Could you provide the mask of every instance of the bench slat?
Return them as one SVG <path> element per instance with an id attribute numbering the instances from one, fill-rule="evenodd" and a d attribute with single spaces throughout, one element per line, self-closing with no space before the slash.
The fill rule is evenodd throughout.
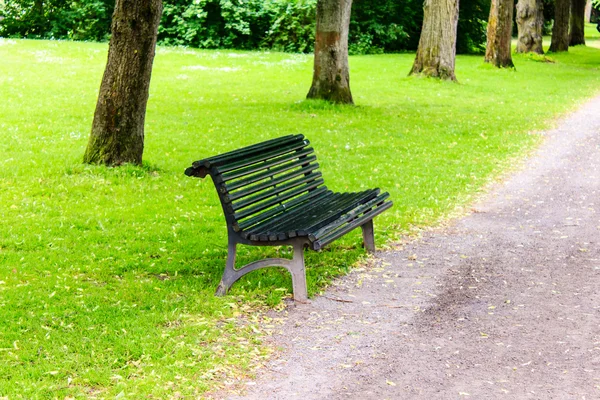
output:
<path id="1" fill-rule="evenodd" d="M 243 198 L 260 191 L 277 185 L 288 181 L 301 175 L 307 175 L 313 171 L 318 168 L 319 164 L 309 164 L 299 169 L 269 180 L 250 187 L 246 187 L 242 190 L 230 194 L 226 196 L 226 199 L 231 202 L 238 199 Z"/>
<path id="2" fill-rule="evenodd" d="M 280 195 L 269 200 L 251 207 L 246 208 L 241 211 L 234 213 L 234 219 L 239 220 L 271 207 L 286 200 L 290 199 L 310 190 L 314 189 L 324 183 L 323 179 L 321 178 L 305 184 L 294 189 L 281 194 Z"/>
<path id="3" fill-rule="evenodd" d="M 291 227 L 288 229 L 295 229 L 297 236 L 304 236 L 309 234 L 309 233 L 328 225 L 329 225 L 334 221 L 357 205 L 369 200 L 374 197 L 379 193 L 378 189 L 375 190 L 360 192 L 345 201 L 338 204 L 336 208 L 333 208 L 326 213 L 325 212 L 317 219 L 313 221 L 308 220 L 306 221 L 300 221 L 297 227 Z"/>
<path id="4" fill-rule="evenodd" d="M 246 229 L 252 227 L 252 230 L 258 224 L 268 222 L 270 218 L 274 217 L 278 214 L 284 215 L 288 213 L 287 211 L 290 210 L 294 211 L 297 208 L 308 205 L 313 201 L 322 196 L 324 196 L 332 192 L 328 190 L 324 185 L 307 193 L 306 195 L 295 198 L 285 203 L 252 217 L 245 219 L 238 224 L 238 229 L 236 231 Z M 247 231 L 242 234 L 245 239 L 249 239 L 250 231 Z"/>
<path id="5" fill-rule="evenodd" d="M 218 167 L 225 164 L 230 163 L 236 160 L 246 158 L 254 154 L 254 155 L 264 153 L 269 150 L 278 148 L 287 144 L 297 142 L 301 142 L 304 140 L 304 136 L 300 134 L 296 135 L 289 135 L 282 137 L 269 140 L 225 153 L 212 157 L 194 162 L 192 166 L 197 167 L 204 166 L 208 168 L 213 167 Z"/>
<path id="6" fill-rule="evenodd" d="M 248 175 L 265 170 L 292 160 L 299 159 L 307 160 L 312 157 L 316 160 L 316 156 L 307 156 L 315 151 L 311 148 L 296 151 L 296 152 L 279 157 L 270 159 L 261 163 L 254 164 L 249 167 L 239 169 L 220 175 L 220 179 L 225 182 Z"/>
<path id="7" fill-rule="evenodd" d="M 274 232 L 273 227 L 282 223 L 282 217 L 284 221 L 295 219 L 314 208 L 322 206 L 333 199 L 336 194 L 330 191 L 329 191 L 323 195 L 313 199 L 309 202 L 301 205 L 293 209 L 288 213 L 282 215 L 277 218 L 273 218 L 265 221 L 252 227 L 249 232 L 257 237 L 260 233 Z"/>
<path id="8" fill-rule="evenodd" d="M 260 227 L 261 233 L 265 233 L 271 236 L 281 232 L 285 233 L 292 237 L 303 235 L 302 231 L 306 230 L 312 225 L 318 225 L 337 218 L 350 206 L 364 197 L 370 196 L 368 192 L 361 192 L 357 193 L 335 193 L 332 197 L 328 198 L 327 204 L 317 204 L 292 217 L 287 218 L 269 226 Z"/>
<path id="9" fill-rule="evenodd" d="M 234 190 L 276 175 L 290 170 L 310 163 L 316 160 L 316 156 L 312 155 L 311 156 L 288 163 L 275 168 L 268 166 L 261 169 L 266 169 L 266 171 L 253 175 L 247 178 L 238 180 L 230 183 L 224 184 L 225 189 L 230 192 Z M 318 163 L 315 163 L 316 167 L 319 167 Z"/>
<path id="10" fill-rule="evenodd" d="M 314 231 L 308 235 L 311 240 L 314 241 L 318 240 L 329 232 L 332 231 L 332 227 L 340 226 L 349 221 L 367 212 L 374 207 L 383 203 L 387 199 L 389 198 L 389 194 L 386 192 L 367 202 L 344 213 L 344 214 L 327 226 L 322 227 L 318 230 Z"/>
<path id="11" fill-rule="evenodd" d="M 312 246 L 314 250 L 319 250 L 330 243 L 354 229 L 362 225 L 366 222 L 373 219 L 373 218 L 391 207 L 393 203 L 390 200 L 373 209 L 367 213 L 360 217 L 353 220 L 339 229 L 332 232 L 318 240 L 313 242 Z"/>
<path id="12" fill-rule="evenodd" d="M 232 209 L 235 211 L 242 209 L 256 203 L 271 197 L 276 196 L 292 189 L 303 184 L 313 181 L 321 177 L 321 172 L 317 171 L 318 172 L 312 172 L 299 179 L 288 181 L 280 186 L 276 186 L 271 189 L 265 190 L 253 196 L 251 196 L 237 202 L 231 204 Z"/>
<path id="13" fill-rule="evenodd" d="M 237 161 L 224 164 L 218 167 L 220 173 L 223 173 L 231 171 L 257 163 L 259 163 L 272 158 L 302 149 L 307 146 L 309 142 L 306 140 L 280 147 L 273 150 L 250 157 L 244 157 Z"/>

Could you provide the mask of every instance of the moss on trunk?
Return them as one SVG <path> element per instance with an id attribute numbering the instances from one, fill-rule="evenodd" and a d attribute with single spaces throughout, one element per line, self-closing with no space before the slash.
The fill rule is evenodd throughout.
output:
<path id="1" fill-rule="evenodd" d="M 459 0 L 426 0 L 424 4 L 424 16 L 422 29 L 417 52 L 410 74 L 416 74 L 448 80 L 456 81 L 455 70 L 456 41 L 457 31 Z"/>
<path id="2" fill-rule="evenodd" d="M 487 41 L 485 58 L 485 62 L 490 63 L 499 68 L 508 67 L 514 67 L 511 54 L 511 41 L 514 0 L 492 0 L 491 5 L 487 29 Z"/>

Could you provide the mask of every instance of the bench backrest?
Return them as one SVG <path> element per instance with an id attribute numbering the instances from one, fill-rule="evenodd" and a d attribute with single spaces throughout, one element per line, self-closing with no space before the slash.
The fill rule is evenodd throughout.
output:
<path id="1" fill-rule="evenodd" d="M 307 139 L 302 134 L 278 138 L 194 162 L 192 166 L 185 171 L 186 175 L 204 178 L 209 173 L 218 192 L 227 222 L 235 231 L 244 230 L 270 218 L 274 218 L 299 203 L 326 191 L 321 174 L 317 169 L 319 165 Z"/>

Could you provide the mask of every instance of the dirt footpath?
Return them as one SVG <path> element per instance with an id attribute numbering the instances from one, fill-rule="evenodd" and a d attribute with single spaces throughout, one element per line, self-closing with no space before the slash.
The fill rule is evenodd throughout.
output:
<path id="1" fill-rule="evenodd" d="M 476 205 L 470 215 L 454 222 L 449 228 L 424 234 L 422 238 L 396 251 L 378 253 L 368 266 L 340 280 L 323 296 L 313 299 L 312 304 L 289 307 L 282 332 L 273 337 L 274 344 L 282 349 L 280 355 L 261 371 L 255 382 L 248 382 L 247 399 L 600 399 L 600 246 L 600 96 L 563 121 L 557 129 L 547 133 L 548 140 L 523 168 Z"/>

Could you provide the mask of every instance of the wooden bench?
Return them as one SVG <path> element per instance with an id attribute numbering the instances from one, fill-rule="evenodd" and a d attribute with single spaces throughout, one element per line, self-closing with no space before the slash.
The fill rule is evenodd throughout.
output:
<path id="1" fill-rule="evenodd" d="M 321 175 L 314 151 L 304 136 L 299 134 L 281 137 L 194 162 L 192 166 L 185 171 L 185 175 L 203 178 L 207 175 L 211 176 L 219 196 L 228 229 L 228 256 L 224 272 L 216 294 L 224 295 L 233 283 L 245 274 L 263 267 L 278 266 L 286 268 L 292 275 L 293 294 L 296 301 L 307 302 L 307 294 L 303 247 L 319 250 L 348 232 L 360 226 L 362 230 L 364 245 L 367 251 L 374 252 L 373 218 L 392 206 L 388 193 L 380 194 L 379 188 L 351 193 L 338 193 L 328 190 Z M 293 247 L 293 259 L 271 258 L 250 263 L 238 269 L 235 268 L 236 248 L 238 244 L 261 246 L 274 246 L 289 245 Z M 360 166 L 350 165 L 348 167 L 359 173 Z"/>

